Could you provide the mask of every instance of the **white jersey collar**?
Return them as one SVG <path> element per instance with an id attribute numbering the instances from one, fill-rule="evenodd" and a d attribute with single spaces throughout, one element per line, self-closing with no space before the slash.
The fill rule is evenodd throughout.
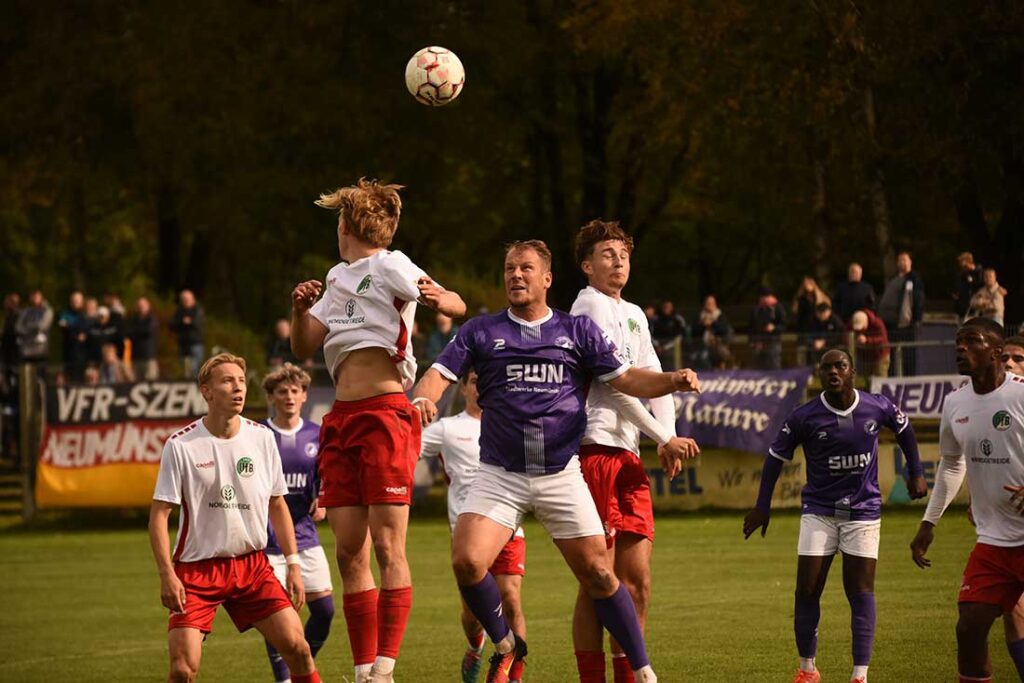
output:
<path id="1" fill-rule="evenodd" d="M 267 419 L 268 426 L 276 432 L 284 436 L 293 436 L 299 432 L 304 426 L 304 421 L 301 417 L 298 424 L 295 428 L 288 430 L 283 429 L 277 426 L 272 419 Z"/>
<path id="2" fill-rule="evenodd" d="M 516 316 L 511 311 L 511 309 L 506 309 L 508 317 L 514 322 L 523 326 L 532 328 L 537 327 L 548 321 L 553 317 L 553 313 L 552 308 L 548 307 L 547 313 L 539 319 L 532 321 L 527 321 Z"/>
<path id="3" fill-rule="evenodd" d="M 848 416 L 853 413 L 853 412 L 859 404 L 860 398 L 860 391 L 855 389 L 855 399 L 851 406 L 845 410 L 839 410 L 835 408 L 830 404 L 828 402 L 825 397 L 825 392 L 820 393 L 820 397 L 821 403 L 831 412 L 839 416 L 844 417 Z"/>

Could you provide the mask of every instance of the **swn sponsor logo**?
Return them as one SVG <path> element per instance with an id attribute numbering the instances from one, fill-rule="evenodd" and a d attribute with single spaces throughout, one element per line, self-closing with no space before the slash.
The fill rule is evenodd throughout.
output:
<path id="1" fill-rule="evenodd" d="M 510 364 L 506 367 L 507 381 L 512 382 L 555 383 L 560 384 L 564 382 L 564 366 L 551 363 L 533 363 L 519 364 Z"/>
<path id="2" fill-rule="evenodd" d="M 829 469 L 835 471 L 859 470 L 867 466 L 871 459 L 871 453 L 861 453 L 861 454 L 834 456 L 829 457 L 828 461 Z"/>

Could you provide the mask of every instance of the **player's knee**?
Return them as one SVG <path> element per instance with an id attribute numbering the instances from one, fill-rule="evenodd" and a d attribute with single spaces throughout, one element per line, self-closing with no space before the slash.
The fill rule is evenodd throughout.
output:
<path id="1" fill-rule="evenodd" d="M 382 538 L 374 538 L 373 543 L 374 553 L 381 568 L 394 565 L 405 561 L 404 549 L 399 543 L 395 543 L 392 538 L 384 537 Z"/>
<path id="2" fill-rule="evenodd" d="M 650 600 L 651 586 L 650 577 L 637 577 L 623 578 L 622 581 L 626 587 L 636 607 L 638 613 L 646 613 Z"/>
<path id="3" fill-rule="evenodd" d="M 589 563 L 581 577 L 581 582 L 588 593 L 592 597 L 607 597 L 616 590 L 617 581 L 615 576 L 606 563 L 599 561 Z"/>
<path id="4" fill-rule="evenodd" d="M 309 657 L 311 652 L 310 648 L 301 629 L 288 632 L 276 646 L 279 652 L 285 660 L 291 662 L 302 661 Z"/>
<path id="5" fill-rule="evenodd" d="M 488 569 L 482 564 L 469 555 L 464 553 L 454 553 L 452 559 L 452 564 L 457 583 L 464 586 L 474 585 L 482 581 Z"/>
<path id="6" fill-rule="evenodd" d="M 796 601 L 816 601 L 820 599 L 820 592 L 817 586 L 811 585 L 798 585 L 795 592 Z"/>

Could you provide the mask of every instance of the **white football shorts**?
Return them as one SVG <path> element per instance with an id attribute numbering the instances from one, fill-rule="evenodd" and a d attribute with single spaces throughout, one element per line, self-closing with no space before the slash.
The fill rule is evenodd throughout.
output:
<path id="1" fill-rule="evenodd" d="M 591 536 L 604 536 L 604 528 L 589 489 L 583 477 L 578 457 L 574 455 L 563 471 L 552 474 L 530 474 L 510 472 L 498 466 L 482 463 L 470 486 L 469 494 L 459 514 L 475 513 L 486 517 L 511 530 L 519 529 L 526 513 L 532 512 L 553 539 L 567 539 Z"/>
<path id="2" fill-rule="evenodd" d="M 804 513 L 801 518 L 800 532 L 798 544 L 798 554 L 813 556 L 832 556 L 838 551 L 846 555 L 877 559 L 879 549 L 881 520 L 854 520 L 838 521 L 834 517 Z"/>
<path id="3" fill-rule="evenodd" d="M 304 587 L 306 593 L 316 593 L 333 590 L 329 565 L 323 547 L 319 545 L 299 551 L 300 566 Z M 267 553 L 268 560 L 273 568 L 275 575 L 282 585 L 286 587 L 286 578 L 287 566 L 284 554 Z"/>

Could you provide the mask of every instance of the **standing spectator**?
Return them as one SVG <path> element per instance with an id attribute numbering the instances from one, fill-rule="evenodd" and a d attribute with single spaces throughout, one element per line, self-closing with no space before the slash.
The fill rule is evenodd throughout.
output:
<path id="1" fill-rule="evenodd" d="M 67 307 L 60 313 L 57 323 L 62 332 L 62 347 L 64 366 L 64 373 L 67 380 L 74 382 L 81 382 L 84 378 L 84 371 L 88 358 L 88 336 L 85 309 L 85 299 L 82 291 L 76 290 L 70 293 Z"/>
<path id="2" fill-rule="evenodd" d="M 752 311 L 750 323 L 750 337 L 753 354 L 753 366 L 758 369 L 781 369 L 781 364 L 782 341 L 781 336 L 785 328 L 785 314 L 784 307 L 780 305 L 777 298 L 769 288 L 761 287 L 758 303 Z"/>
<path id="3" fill-rule="evenodd" d="M 123 324 L 127 312 L 119 294 L 106 293 L 103 298 L 104 304 L 110 312 L 111 318 L 116 324 Z"/>
<path id="4" fill-rule="evenodd" d="M 1000 325 L 1004 325 L 1004 298 L 1007 291 L 998 284 L 996 271 L 992 268 L 984 268 L 982 277 L 983 283 L 982 287 L 975 292 L 970 301 L 970 307 L 968 317 L 984 317 L 994 321 Z"/>
<path id="5" fill-rule="evenodd" d="M 0 339 L 0 364 L 3 368 L 3 373 L 5 378 L 12 374 L 20 361 L 20 352 L 16 325 L 21 312 L 21 302 L 20 295 L 16 293 L 7 293 L 4 298 L 4 319 L 2 331 L 2 339 Z"/>
<path id="6" fill-rule="evenodd" d="M 729 347 L 734 333 L 724 313 L 718 306 L 715 295 L 710 295 L 705 298 L 702 308 L 698 312 L 696 318 L 695 339 L 697 348 L 695 353 L 694 365 L 701 369 L 714 368 L 723 368 L 731 366 L 733 358 Z"/>
<path id="7" fill-rule="evenodd" d="M 890 367 L 891 355 L 888 336 L 885 324 L 871 309 L 864 309 L 854 313 L 846 331 L 855 333 L 857 372 L 863 376 L 888 376 Z"/>
<path id="8" fill-rule="evenodd" d="M 656 307 L 652 304 L 647 304 L 643 309 L 648 325 L 649 331 L 653 330 L 654 321 L 656 317 Z"/>
<path id="9" fill-rule="evenodd" d="M 281 317 L 276 322 L 267 347 L 267 364 L 272 369 L 279 368 L 288 362 L 298 366 L 302 362 L 292 353 L 290 344 L 291 328 L 290 320 Z"/>
<path id="10" fill-rule="evenodd" d="M 159 368 L 157 358 L 157 341 L 159 330 L 159 322 L 152 309 L 150 301 L 145 297 L 140 297 L 136 302 L 134 314 L 127 323 L 126 328 L 128 338 L 131 344 L 131 357 L 135 377 L 149 381 L 156 381 L 159 377 Z"/>
<path id="11" fill-rule="evenodd" d="M 447 345 L 455 336 L 458 331 L 459 327 L 453 323 L 451 318 L 441 313 L 437 313 L 435 318 L 436 324 L 434 331 L 430 334 L 427 340 L 425 363 L 426 367 L 430 365 L 444 349 Z"/>
<path id="12" fill-rule="evenodd" d="M 854 312 L 865 308 L 875 310 L 875 292 L 871 284 L 862 281 L 863 271 L 861 265 L 855 262 L 848 266 L 848 280 L 838 284 L 833 301 L 834 310 L 845 323 L 849 322 Z"/>
<path id="13" fill-rule="evenodd" d="M 88 386 L 97 386 L 100 382 L 100 371 L 97 365 L 90 363 L 86 365 L 83 376 L 83 382 Z"/>
<path id="14" fill-rule="evenodd" d="M 27 305 L 21 312 L 16 323 L 16 330 L 20 355 L 23 362 L 33 363 L 37 365 L 40 376 L 44 376 L 50 351 L 50 330 L 54 317 L 52 308 L 45 299 L 41 290 L 35 289 L 29 295 Z"/>
<path id="15" fill-rule="evenodd" d="M 888 281 L 879 305 L 878 313 L 887 328 L 889 340 L 893 342 L 913 342 L 923 316 L 925 297 L 923 280 L 912 268 L 912 261 L 909 252 L 903 251 L 897 255 L 897 274 Z M 911 347 L 902 349 L 903 374 L 909 376 L 915 375 L 915 349 Z"/>
<path id="16" fill-rule="evenodd" d="M 807 335 L 811 330 L 815 319 L 817 307 L 823 303 L 831 304 L 831 300 L 818 285 L 812 276 L 804 276 L 802 283 L 794 298 L 791 309 L 796 318 L 796 330 L 803 335 L 803 341 L 807 339 Z"/>
<path id="17" fill-rule="evenodd" d="M 808 334 L 809 344 L 815 353 L 815 360 L 817 355 L 827 349 L 841 344 L 844 327 L 844 323 L 833 311 L 831 306 L 827 301 L 818 304 L 815 310 L 815 316 L 812 320 Z"/>
<path id="18" fill-rule="evenodd" d="M 133 382 L 135 378 L 132 368 L 119 357 L 115 343 L 104 343 L 101 348 L 101 361 L 99 365 L 99 384 L 113 384 Z"/>
<path id="19" fill-rule="evenodd" d="M 113 319 L 109 309 L 105 306 L 98 306 L 96 316 L 88 331 L 88 361 L 96 365 L 102 361 L 102 347 L 106 344 L 114 344 L 119 358 L 123 356 L 124 340 L 121 328 Z"/>
<path id="20" fill-rule="evenodd" d="M 966 319 L 972 297 L 982 286 L 983 281 L 982 268 L 975 263 L 971 252 L 962 252 L 957 258 L 959 268 L 952 296 L 954 309 L 961 321 Z"/>
<path id="21" fill-rule="evenodd" d="M 677 348 L 681 353 L 683 341 L 687 334 L 687 325 L 683 316 L 675 312 L 674 302 L 666 299 L 661 304 L 660 309 L 653 319 L 651 327 L 651 335 L 655 350 L 665 370 L 670 371 L 680 367 L 681 363 L 676 357 Z"/>
<path id="22" fill-rule="evenodd" d="M 192 291 L 184 288 L 179 294 L 179 305 L 170 324 L 170 329 L 178 336 L 179 355 L 183 362 L 184 373 L 188 377 L 194 377 L 202 363 L 205 353 L 204 338 L 205 318 L 202 307 L 198 304 Z"/>

